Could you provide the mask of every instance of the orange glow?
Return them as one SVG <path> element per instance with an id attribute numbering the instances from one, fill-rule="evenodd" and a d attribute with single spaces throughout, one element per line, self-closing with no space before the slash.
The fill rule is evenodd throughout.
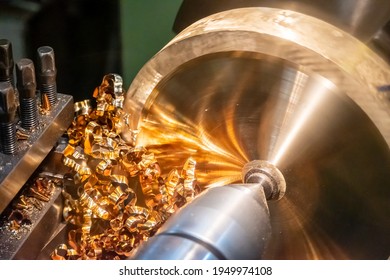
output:
<path id="1" fill-rule="evenodd" d="M 143 121 L 137 140 L 137 145 L 146 147 L 149 151 L 154 153 L 158 161 L 162 167 L 173 168 L 177 168 L 190 156 L 195 159 L 197 163 L 196 170 L 196 177 L 201 186 L 205 188 L 226 185 L 232 183 L 236 183 L 241 181 L 241 172 L 243 165 L 249 161 L 244 151 L 240 146 L 236 138 L 234 123 L 227 118 L 225 123 L 224 123 L 226 134 L 212 134 L 208 132 L 200 125 L 196 125 L 191 121 L 154 105 L 151 109 L 149 115 Z M 162 170 L 164 176 L 170 170 Z M 229 115 L 230 111 L 225 114 Z"/>

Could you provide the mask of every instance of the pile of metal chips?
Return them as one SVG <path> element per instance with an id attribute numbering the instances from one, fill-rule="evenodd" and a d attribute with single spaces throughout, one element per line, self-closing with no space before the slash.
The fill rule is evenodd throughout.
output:
<path id="1" fill-rule="evenodd" d="M 25 231 L 28 232 L 29 228 L 33 224 L 32 217 L 34 213 L 43 210 L 44 204 L 50 201 L 52 197 L 56 183 L 49 179 L 44 177 L 38 176 L 33 181 L 26 184 L 26 187 L 18 198 L 12 202 L 12 206 L 9 213 L 7 214 L 6 221 L 4 224 L 5 228 L 11 233 L 11 237 L 17 239 L 21 238 Z"/>
<path id="2" fill-rule="evenodd" d="M 124 141 L 120 136 L 122 129 L 127 129 L 121 120 L 131 117 L 126 115 L 123 111 L 124 92 L 122 78 L 115 74 L 109 74 L 104 77 L 101 85 L 95 89 L 93 96 L 97 102 L 94 109 L 89 100 L 75 103 L 75 118 L 68 131 L 69 143 L 64 152 L 63 163 L 72 170 L 64 184 L 63 194 L 65 198 L 65 206 L 63 212 L 65 220 L 75 226 L 68 234 L 68 244 L 61 244 L 52 254 L 52 259 L 120 259 L 127 258 L 134 248 L 154 234 L 169 216 L 196 196 L 201 191 L 196 182 L 195 171 L 196 162 L 192 158 L 188 158 L 181 171 L 175 169 L 170 171 L 166 176 L 162 176 L 159 164 L 153 154 L 143 147 L 138 147 Z"/>

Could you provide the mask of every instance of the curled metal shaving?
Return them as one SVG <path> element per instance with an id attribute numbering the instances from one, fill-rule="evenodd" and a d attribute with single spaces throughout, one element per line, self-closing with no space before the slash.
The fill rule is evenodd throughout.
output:
<path id="1" fill-rule="evenodd" d="M 65 200 L 63 214 L 66 221 L 77 227 L 68 233 L 68 245 L 62 243 L 52 254 L 52 259 L 122 259 L 128 257 L 138 244 L 152 236 L 157 230 L 176 210 L 195 197 L 201 191 L 197 186 L 195 174 L 196 161 L 190 158 L 185 162 L 182 171 L 172 170 L 165 178 L 161 173 L 161 169 L 153 153 L 148 152 L 147 148 L 134 146 L 133 143 L 127 143 L 119 136 L 126 123 L 120 121 L 129 118 L 122 111 L 124 96 L 121 77 L 115 74 L 109 74 L 104 77 L 100 86 L 95 89 L 93 96 L 96 100 L 96 109 L 92 108 L 90 101 L 83 101 L 75 104 L 75 118 L 68 130 L 69 143 L 63 154 L 63 164 L 69 167 L 72 171 L 72 184 L 64 188 L 63 193 Z"/>

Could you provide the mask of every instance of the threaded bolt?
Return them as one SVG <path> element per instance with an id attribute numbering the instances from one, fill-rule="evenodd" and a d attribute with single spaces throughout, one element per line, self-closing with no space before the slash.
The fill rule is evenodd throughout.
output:
<path id="1" fill-rule="evenodd" d="M 16 70 L 17 82 L 17 88 L 19 92 L 20 113 L 21 121 L 21 126 L 26 129 L 31 129 L 35 128 L 38 124 L 38 109 L 36 97 L 36 87 L 35 70 L 33 62 L 29 59 L 24 58 L 20 60 L 17 64 Z"/>
<path id="2" fill-rule="evenodd" d="M 17 149 L 16 124 L 15 117 L 16 113 L 16 109 L 15 94 L 14 89 L 9 82 L 0 82 L 0 147 L 2 152 L 6 154 L 12 154 L 16 153 Z"/>
<path id="3" fill-rule="evenodd" d="M 1 149 L 4 154 L 15 154 L 17 150 L 17 144 L 16 127 L 15 123 L 0 123 L 0 137 Z"/>
<path id="4" fill-rule="evenodd" d="M 39 87 L 41 95 L 47 95 L 47 96 L 52 107 L 57 103 L 57 89 L 56 78 L 57 72 L 55 63 L 55 59 L 54 52 L 52 48 L 48 46 L 42 46 L 37 49 L 38 55 L 39 69 L 38 73 Z"/>

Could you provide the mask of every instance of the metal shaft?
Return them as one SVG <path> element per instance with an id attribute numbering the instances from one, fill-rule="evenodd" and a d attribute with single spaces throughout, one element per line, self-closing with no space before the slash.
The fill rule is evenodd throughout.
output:
<path id="1" fill-rule="evenodd" d="M 183 208 L 166 222 L 156 235 L 137 250 L 133 257 L 135 259 L 262 259 L 271 236 L 271 227 L 267 199 L 279 199 L 283 196 L 286 186 L 283 176 L 276 167 L 265 161 L 256 160 L 245 165 L 242 172 L 244 184 L 237 184 L 212 188 L 207 190 L 200 196 Z"/>
<path id="2" fill-rule="evenodd" d="M 136 250 L 133 259 L 145 260 L 150 259 L 236 259 L 261 259 L 271 235 L 271 229 L 268 208 L 263 190 L 260 184 L 248 185 L 240 184 L 208 189 L 204 193 L 171 217 L 162 227 L 157 234 Z"/>

